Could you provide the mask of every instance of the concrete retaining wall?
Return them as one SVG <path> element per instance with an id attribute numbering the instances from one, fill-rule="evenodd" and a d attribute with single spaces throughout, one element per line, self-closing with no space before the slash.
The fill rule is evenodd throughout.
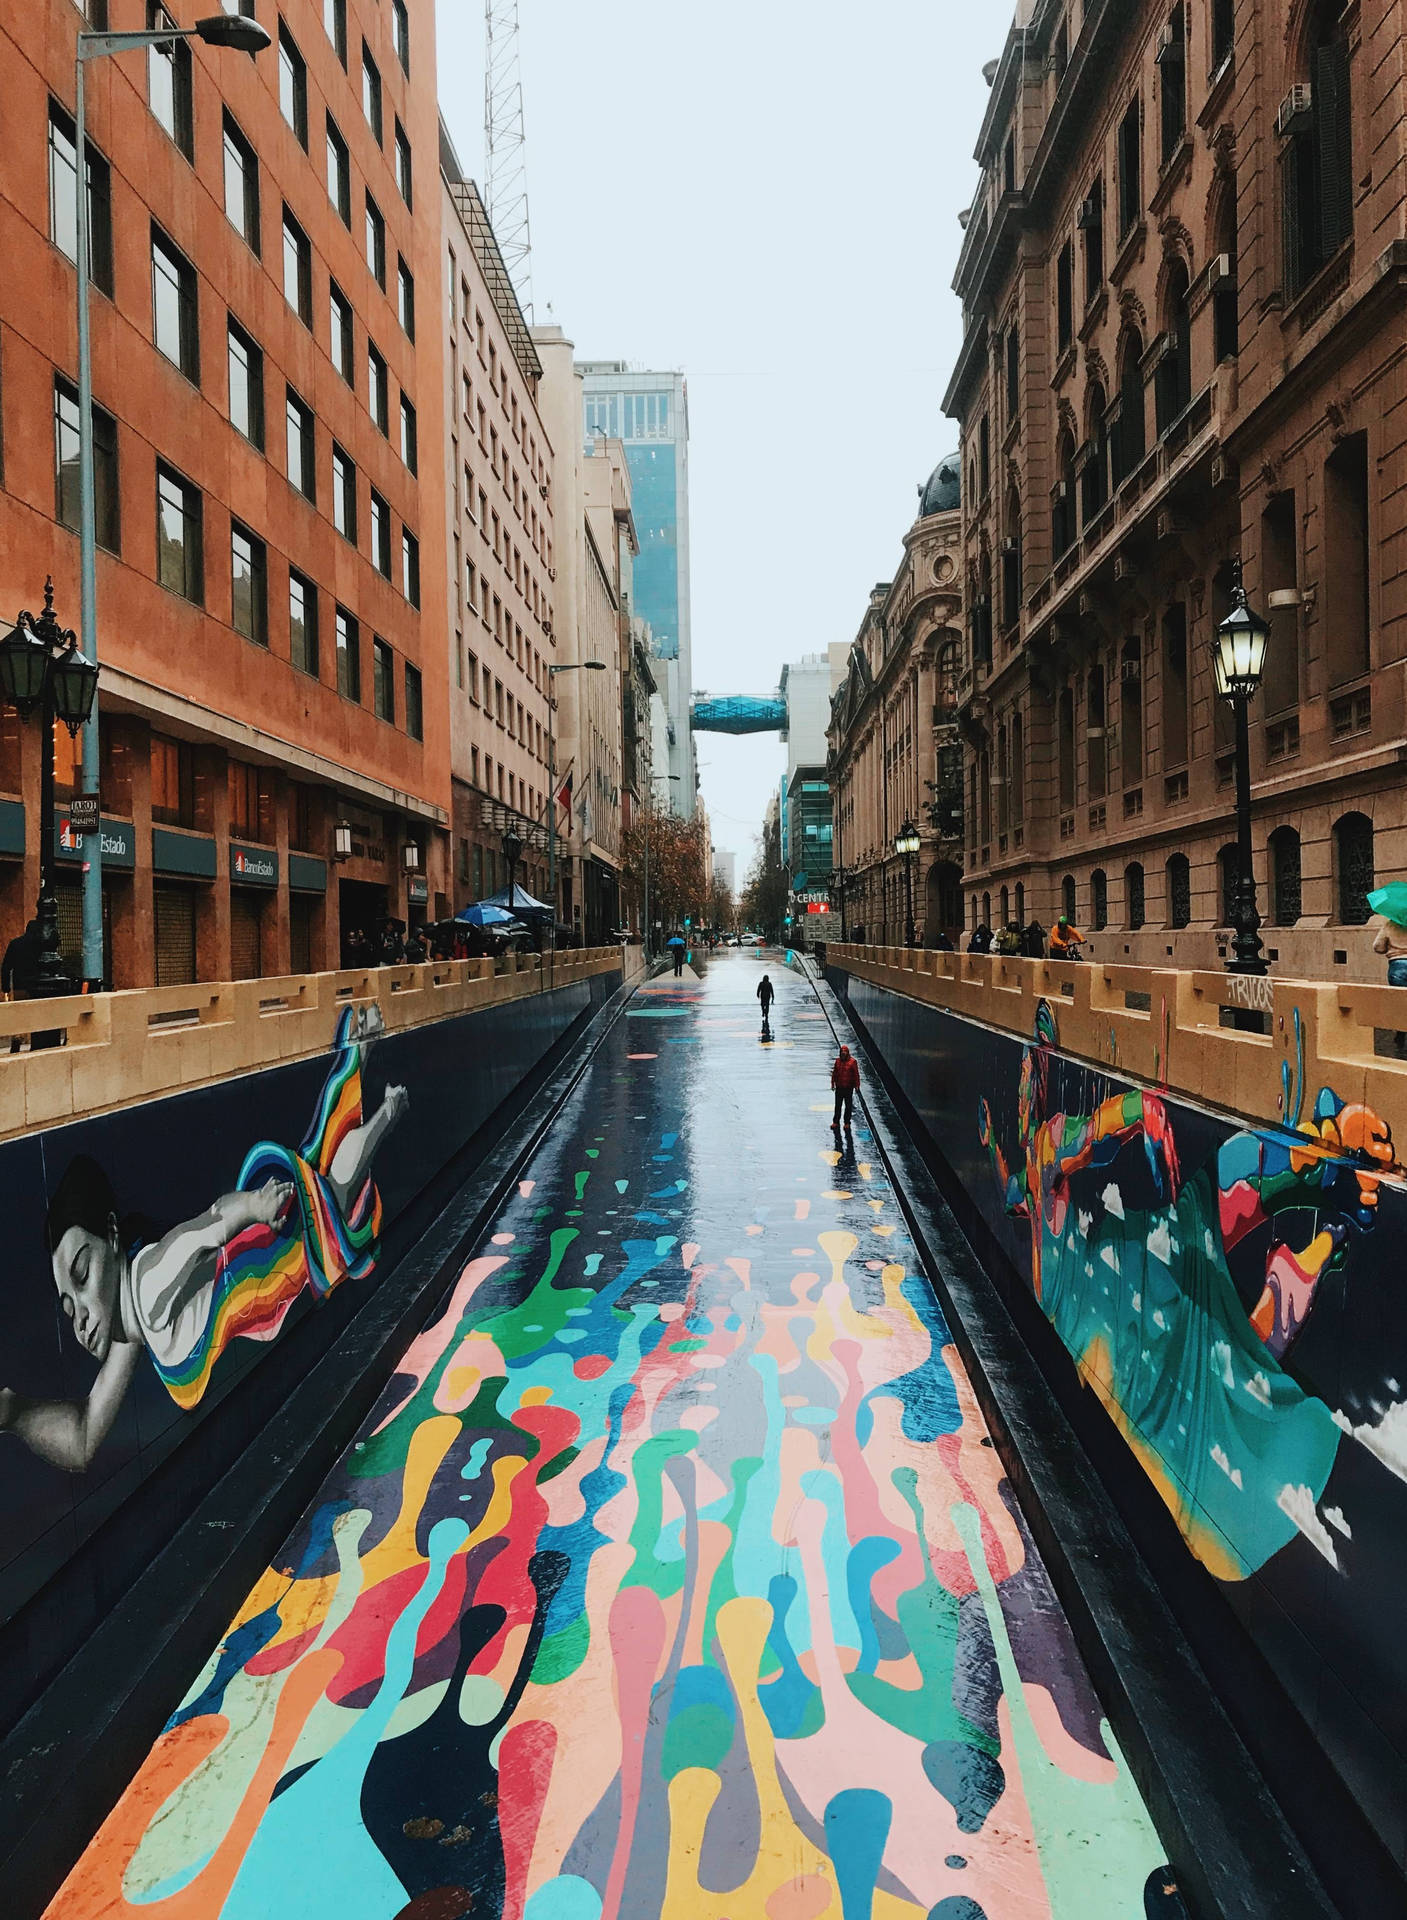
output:
<path id="1" fill-rule="evenodd" d="M 970 981 L 965 956 L 947 979 L 833 951 L 829 973 L 925 1130 L 937 1167 L 966 1200 L 990 1252 L 1058 1338 L 1027 1310 L 1045 1364 L 1068 1375 L 1068 1387 L 1140 1487 L 1154 1489 L 1175 1526 L 1167 1552 L 1186 1557 L 1188 1590 L 1229 1611 L 1219 1635 L 1228 1651 L 1242 1632 L 1302 1738 L 1323 1755 L 1399 1870 L 1407 1870 L 1407 1699 L 1399 1613 L 1407 1568 L 1407 1289 L 1401 1284 L 1407 1198 L 1388 1121 L 1361 1100 L 1380 1068 L 1360 1060 L 1342 1088 L 1303 1018 L 1305 1068 L 1280 1039 L 1281 982 L 1271 990 L 1276 1030 L 1268 1039 L 1208 1028 L 1180 1027 L 1170 1063 L 1197 1082 L 1198 1100 L 1180 1097 L 1088 1059 L 1109 1016 L 1121 1058 L 1127 1013 L 1094 1003 L 1111 990 L 1095 969 L 1042 969 L 1077 978 L 1073 996 L 1034 994 L 1035 963 L 1017 963 L 1018 979 Z M 975 1006 L 1006 993 L 1007 1019 L 1030 1018 L 1025 1038 L 933 1002 L 966 992 Z M 1267 1056 L 1246 1078 L 1210 1063 L 1238 1054 L 1248 1039 Z M 1253 1125 L 1210 1109 L 1219 1089 L 1224 1107 L 1269 1106 L 1271 1118 Z M 1273 1717 L 1250 1705 L 1249 1735 L 1265 1751 Z M 1170 988 L 1185 1014 L 1195 975 Z"/>

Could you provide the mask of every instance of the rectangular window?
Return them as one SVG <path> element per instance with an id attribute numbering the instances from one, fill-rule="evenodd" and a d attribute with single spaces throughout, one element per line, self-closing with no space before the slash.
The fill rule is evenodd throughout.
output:
<path id="1" fill-rule="evenodd" d="M 224 183 L 225 209 L 230 222 L 256 255 L 260 253 L 260 228 L 258 162 L 254 150 L 227 110 L 223 118 Z"/>
<path id="2" fill-rule="evenodd" d="M 227 350 L 229 393 L 229 416 L 232 424 L 253 445 L 262 451 L 265 443 L 264 372 L 262 350 L 230 315 L 227 322 Z"/>
<path id="3" fill-rule="evenodd" d="M 77 389 L 56 377 L 54 389 L 56 484 L 56 517 L 62 525 L 77 533 L 81 526 L 80 505 L 79 407 Z M 94 405 L 92 413 L 96 521 L 98 545 L 116 554 L 120 547 L 119 501 L 116 422 L 111 415 Z"/>
<path id="4" fill-rule="evenodd" d="M 1020 406 L 1020 344 L 1018 327 L 1014 324 L 1008 331 L 1006 339 L 1006 412 L 1008 429 L 1018 418 Z"/>
<path id="5" fill-rule="evenodd" d="M 1085 274 L 1085 300 L 1087 307 L 1093 300 L 1104 283 L 1104 194 L 1103 179 L 1101 175 L 1094 180 L 1089 194 L 1082 206 L 1079 223 L 1084 236 Z"/>
<path id="6" fill-rule="evenodd" d="M 202 504 L 200 492 L 174 470 L 159 462 L 157 468 L 157 575 L 160 586 L 197 604 L 203 603 Z"/>
<path id="7" fill-rule="evenodd" d="M 383 142 L 384 129 L 381 75 L 364 39 L 362 45 L 362 100 L 364 115 L 379 147 Z"/>
<path id="8" fill-rule="evenodd" d="M 1157 52 L 1161 114 L 1161 160 L 1165 167 L 1181 147 L 1186 128 L 1186 91 L 1185 87 L 1186 47 L 1184 5 L 1178 0 L 1162 32 Z"/>
<path id="9" fill-rule="evenodd" d="M 400 122 L 396 118 L 394 130 L 395 172 L 397 187 L 407 207 L 413 207 L 413 168 L 412 151 L 408 138 Z M 453 265 L 450 278 L 451 302 L 453 299 Z"/>
<path id="10" fill-rule="evenodd" d="M 415 289 L 413 277 L 403 257 L 398 256 L 397 284 L 398 288 L 398 312 L 401 326 L 409 339 L 413 341 L 415 336 Z"/>
<path id="11" fill-rule="evenodd" d="M 415 407 L 403 392 L 400 400 L 401 458 L 412 475 L 418 471 L 418 433 Z"/>
<path id="12" fill-rule="evenodd" d="M 373 488 L 370 492 L 370 529 L 373 564 L 385 578 L 390 579 L 392 574 L 392 549 L 390 508 L 384 498 Z"/>
<path id="13" fill-rule="evenodd" d="M 259 645 L 267 647 L 267 557 L 264 543 L 237 522 L 231 522 L 232 625 L 235 631 Z"/>
<path id="14" fill-rule="evenodd" d="M 152 734 L 150 754 L 152 819 L 157 823 L 192 828 L 195 823 L 193 752 L 189 744 Z"/>
<path id="15" fill-rule="evenodd" d="M 290 569 L 289 592 L 290 659 L 295 668 L 314 677 L 318 675 L 319 664 L 317 594 L 314 584 L 295 570 Z"/>
<path id="16" fill-rule="evenodd" d="M 373 638 L 373 700 L 376 717 L 394 725 L 394 691 L 395 681 L 393 652 L 389 644 L 380 638 Z"/>
<path id="17" fill-rule="evenodd" d="M 343 608 L 337 607 L 335 618 L 337 684 L 339 695 L 360 703 L 360 647 L 358 623 L 354 617 Z"/>
<path id="18" fill-rule="evenodd" d="M 352 216 L 349 150 L 332 117 L 329 113 L 326 118 L 326 175 L 328 196 L 343 223 L 350 229 Z"/>
<path id="19" fill-rule="evenodd" d="M 324 0 L 323 8 L 325 30 L 341 64 L 345 69 L 347 65 L 347 31 L 346 0 Z"/>
<path id="20" fill-rule="evenodd" d="M 76 132 L 73 121 L 52 101 L 49 114 L 49 155 L 50 238 L 70 260 L 76 263 L 78 250 L 76 181 L 77 177 Z M 111 298 L 113 285 L 110 169 L 89 138 L 85 144 L 89 238 L 89 275 L 92 283 Z"/>
<path id="21" fill-rule="evenodd" d="M 368 340 L 368 405 L 372 419 L 383 435 L 389 435 L 389 385 L 387 363 L 373 343 Z"/>
<path id="22" fill-rule="evenodd" d="M 1277 592 L 1295 592 L 1298 587 L 1298 525 L 1295 493 L 1291 488 L 1270 496 L 1261 517 L 1260 601 Z M 1293 607 L 1276 616 L 1274 638 L 1266 651 L 1262 698 L 1263 711 L 1270 716 L 1299 706 L 1299 616 Z"/>
<path id="23" fill-rule="evenodd" d="M 409 529 L 402 529 L 402 584 L 405 597 L 411 605 L 418 608 L 420 604 L 420 560 L 418 540 Z"/>
<path id="24" fill-rule="evenodd" d="M 1338 686 L 1370 670 L 1370 591 L 1371 567 L 1369 463 L 1366 432 L 1346 436 L 1335 448 L 1324 466 L 1324 600 L 1329 686 Z"/>
<path id="25" fill-rule="evenodd" d="M 384 220 L 374 199 L 368 191 L 365 202 L 365 233 L 367 266 L 384 292 L 386 284 L 386 244 Z"/>
<path id="26" fill-rule="evenodd" d="M 199 381 L 197 306 L 197 282 L 194 268 L 154 224 L 151 235 L 153 311 L 153 340 L 158 349 L 194 383 Z"/>
<path id="27" fill-rule="evenodd" d="M 1212 0 L 1212 72 L 1217 73 L 1234 52 L 1235 19 L 1235 0 Z"/>
<path id="28" fill-rule="evenodd" d="M 230 831 L 238 836 L 268 843 L 274 838 L 273 813 L 273 776 L 266 770 L 247 763 L 230 760 L 227 777 L 229 800 Z"/>
<path id="29" fill-rule="evenodd" d="M 407 76 L 410 71 L 410 30 L 408 10 L 404 0 L 392 0 L 393 43 L 398 60 Z"/>
<path id="30" fill-rule="evenodd" d="M 283 210 L 283 286 L 286 300 L 306 326 L 312 327 L 312 267 L 310 241 L 286 205 Z"/>
<path id="31" fill-rule="evenodd" d="M 333 365 L 347 384 L 354 385 L 353 309 L 335 282 L 329 282 L 330 331 L 330 352 Z"/>
<path id="32" fill-rule="evenodd" d="M 310 501 L 316 501 L 316 477 L 314 419 L 312 411 L 291 388 L 286 388 L 286 432 L 287 472 L 290 483 Z"/>
<path id="33" fill-rule="evenodd" d="M 336 531 L 355 546 L 357 538 L 356 491 L 356 469 L 349 456 L 334 442 L 332 458 L 333 486 L 333 520 Z"/>
<path id="34" fill-rule="evenodd" d="M 306 151 L 308 144 L 308 105 L 306 65 L 285 24 L 280 19 L 278 36 L 279 58 L 279 97 L 282 116 Z"/>
<path id="35" fill-rule="evenodd" d="M 404 672 L 405 731 L 409 737 L 418 741 L 423 739 L 422 677 L 419 669 L 407 662 Z"/>
<path id="36" fill-rule="evenodd" d="M 1118 138 L 1120 238 L 1126 237 L 1142 215 L 1141 162 L 1141 101 L 1136 97 L 1131 103 L 1120 125 Z"/>
<path id="37" fill-rule="evenodd" d="M 150 109 L 154 117 L 188 160 L 193 159 L 193 98 L 191 50 L 186 40 L 148 48 L 148 95 Z M 147 27 L 149 31 L 160 31 L 177 25 L 166 9 L 154 0 L 147 0 Z"/>
<path id="38" fill-rule="evenodd" d="M 1060 251 L 1057 268 L 1057 322 L 1058 350 L 1063 353 L 1071 344 L 1073 337 L 1073 303 L 1074 257 L 1073 242 L 1067 241 Z"/>

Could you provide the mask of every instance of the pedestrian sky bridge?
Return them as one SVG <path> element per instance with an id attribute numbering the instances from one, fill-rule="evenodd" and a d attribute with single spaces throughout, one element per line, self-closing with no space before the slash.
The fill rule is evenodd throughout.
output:
<path id="1" fill-rule="evenodd" d="M 735 696 L 715 697 L 696 695 L 691 704 L 691 725 L 694 732 L 709 732 L 740 736 L 779 731 L 785 738 L 788 726 L 788 710 L 785 696 L 779 693 L 768 697 Z"/>

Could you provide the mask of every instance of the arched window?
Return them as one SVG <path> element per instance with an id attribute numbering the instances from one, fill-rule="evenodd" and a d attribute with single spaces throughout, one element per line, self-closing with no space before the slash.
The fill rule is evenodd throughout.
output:
<path id="1" fill-rule="evenodd" d="M 1075 466 L 1075 448 L 1073 435 L 1066 429 L 1061 432 L 1057 445 L 1056 462 L 1057 481 L 1052 494 L 1052 546 L 1055 559 L 1059 560 L 1075 543 L 1077 528 Z"/>
<path id="2" fill-rule="evenodd" d="M 1000 889 L 999 900 L 1000 922 L 1001 928 L 1005 928 L 1010 922 L 1010 913 L 1009 890 L 1005 885 Z"/>
<path id="3" fill-rule="evenodd" d="M 1131 930 L 1139 930 L 1145 925 L 1145 884 L 1144 869 L 1140 863 L 1132 863 L 1125 870 L 1126 923 Z"/>
<path id="4" fill-rule="evenodd" d="M 1271 880 L 1271 923 L 1278 926 L 1292 926 L 1298 921 L 1301 911 L 1301 846 L 1299 834 L 1288 825 L 1274 830 L 1269 837 Z"/>
<path id="5" fill-rule="evenodd" d="M 938 704 L 940 714 L 945 717 L 956 713 L 959 672 L 959 648 L 957 639 L 948 639 L 939 646 L 936 660 Z"/>
<path id="6" fill-rule="evenodd" d="M 1018 882 L 1015 887 L 1015 918 L 1018 924 L 1024 928 L 1025 924 L 1025 895 L 1024 884 Z"/>
<path id="7" fill-rule="evenodd" d="M 1231 929 L 1236 923 L 1236 906 L 1239 889 L 1239 852 L 1236 843 L 1229 843 L 1221 848 L 1218 855 L 1219 888 L 1221 900 L 1221 913 L 1220 926 Z"/>
<path id="8" fill-rule="evenodd" d="M 974 588 L 970 613 L 970 627 L 974 666 L 989 668 L 992 663 L 992 644 L 993 624 L 991 559 L 984 542 L 974 581 Z"/>
<path id="9" fill-rule="evenodd" d="M 1189 281 L 1186 266 L 1179 260 L 1171 266 L 1164 298 L 1163 317 L 1164 333 L 1155 382 L 1155 405 L 1158 436 L 1164 436 L 1185 410 L 1191 399 Z"/>
<path id="10" fill-rule="evenodd" d="M 1339 923 L 1346 925 L 1364 925 L 1370 917 L 1367 895 L 1375 888 L 1373 824 L 1366 815 L 1356 812 L 1341 817 L 1333 829 Z"/>
<path id="11" fill-rule="evenodd" d="M 1076 883 L 1073 876 L 1067 874 L 1062 881 L 1062 910 L 1070 921 L 1074 922 L 1077 917 L 1077 904 Z"/>
<path id="12" fill-rule="evenodd" d="M 1106 421 L 1107 401 L 1103 384 L 1094 380 L 1089 389 L 1086 400 L 1086 441 L 1080 456 L 1081 507 L 1083 522 L 1086 526 L 1101 511 L 1107 498 L 1108 478 L 1108 430 Z"/>
<path id="13" fill-rule="evenodd" d="M 1300 106 L 1292 95 L 1280 124 L 1286 142 L 1281 156 L 1286 280 L 1291 297 L 1299 292 L 1352 236 L 1353 195 L 1351 58 L 1345 19 L 1351 0 L 1321 0 L 1311 15 L 1302 70 L 1309 98 Z"/>
<path id="14" fill-rule="evenodd" d="M 1191 904 L 1190 864 L 1186 855 L 1178 853 L 1171 855 L 1166 864 L 1166 876 L 1169 925 L 1175 929 L 1186 928 L 1191 922 Z"/>
<path id="15" fill-rule="evenodd" d="M 1124 336 L 1121 348 L 1118 422 L 1112 446 L 1113 484 L 1117 490 L 1142 462 L 1146 449 L 1144 382 L 1141 363 L 1144 349 L 1141 335 L 1131 328 Z"/>
<path id="16" fill-rule="evenodd" d="M 1103 869 L 1095 869 L 1091 875 L 1091 921 L 1094 931 L 1103 931 L 1108 925 L 1108 897 L 1107 876 Z"/>
<path id="17" fill-rule="evenodd" d="M 982 920 L 985 925 L 991 927 L 991 895 L 989 891 L 985 891 L 982 895 Z"/>

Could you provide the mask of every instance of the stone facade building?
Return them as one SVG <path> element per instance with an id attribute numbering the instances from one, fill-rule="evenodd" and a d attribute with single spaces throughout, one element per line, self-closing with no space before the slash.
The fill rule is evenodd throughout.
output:
<path id="1" fill-rule="evenodd" d="M 451 629 L 449 671 L 455 862 L 453 888 L 456 909 L 498 893 L 508 882 L 505 833 L 518 840 L 514 882 L 544 901 L 549 893 L 549 776 L 551 667 L 559 657 L 555 628 L 556 560 L 553 508 L 553 448 L 537 406 L 543 368 L 475 185 L 464 177 L 442 125 L 441 142 L 446 344 L 447 548 Z"/>
<path id="2" fill-rule="evenodd" d="M 87 86 L 98 559 L 97 636 L 82 636 L 98 657 L 106 979 L 119 988 L 336 966 L 348 928 L 432 912 L 445 896 L 448 799 L 437 221 L 415 210 L 433 206 L 438 165 L 434 19 L 432 0 L 287 0 L 258 10 L 275 43 L 255 59 L 195 42 L 92 61 Z M 126 29 L 166 22 L 161 7 L 88 5 L 9 5 L 0 25 L 7 133 L 0 159 L 0 235 L 7 264 L 0 305 L 0 614 L 38 609 L 50 574 L 61 620 L 79 620 L 74 41 L 88 22 Z M 38 893 L 41 728 L 0 715 L 0 947 L 25 925 Z M 78 966 L 81 849 L 59 811 L 60 930 L 70 968 Z M 62 801 L 81 789 L 79 756 L 61 728 L 57 780 Z"/>
<path id="3" fill-rule="evenodd" d="M 843 894 L 844 929 L 853 938 L 895 945 L 905 941 L 911 893 L 916 940 L 931 945 L 941 930 L 955 937 L 962 928 L 962 750 L 957 731 L 957 696 L 963 657 L 960 474 L 957 457 L 940 463 L 921 492 L 918 517 L 904 538 L 904 559 L 893 581 L 875 587 L 830 711 L 829 769 L 834 811 L 833 862 Z M 907 822 L 919 829 L 921 851 L 907 859 L 895 852 L 894 839 Z M 832 888 L 832 921 L 840 905 Z"/>
<path id="4" fill-rule="evenodd" d="M 1377 974 L 1363 931 L 1367 888 L 1407 869 L 1407 816 L 1399 772 L 1407 741 L 1403 347 L 1407 260 L 1402 0 L 1113 5 L 1026 0 L 995 69 L 958 273 L 966 336 L 945 404 L 961 423 L 968 626 L 958 705 L 965 750 L 965 921 L 995 920 L 1018 897 L 1045 922 L 1064 908 L 1091 934 L 1098 958 L 1219 965 L 1235 875 L 1231 712 L 1214 695 L 1209 647 L 1240 557 L 1251 601 L 1272 623 L 1266 679 L 1250 712 L 1256 876 L 1269 956 L 1283 971 L 1342 978 Z"/>

